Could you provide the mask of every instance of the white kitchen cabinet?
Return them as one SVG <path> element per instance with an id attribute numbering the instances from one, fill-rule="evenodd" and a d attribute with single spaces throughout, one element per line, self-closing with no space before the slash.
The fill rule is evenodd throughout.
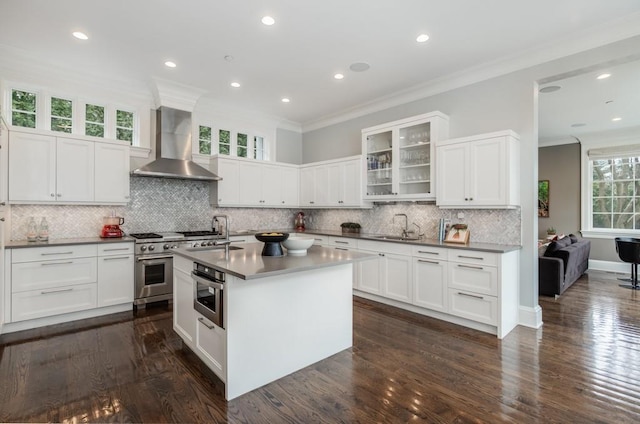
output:
<path id="1" fill-rule="evenodd" d="M 325 207 L 329 205 L 329 191 L 328 187 L 329 181 L 329 167 L 322 165 L 304 166 L 300 171 L 300 207 Z"/>
<path id="2" fill-rule="evenodd" d="M 448 117 L 440 112 L 433 112 L 367 128 L 362 130 L 362 151 L 365 156 L 363 171 L 364 198 L 373 201 L 421 200 L 435 200 L 434 167 L 434 145 L 437 141 L 448 138 Z"/>
<path id="3" fill-rule="evenodd" d="M 448 309 L 447 264 L 447 249 L 422 246 L 413 246 L 413 304 L 425 308 L 432 310 L 446 313 Z"/>
<path id="4" fill-rule="evenodd" d="M 189 346 L 195 349 L 196 333 L 196 312 L 193 306 L 194 292 L 193 285 L 193 281 L 190 274 L 180 269 L 174 268 L 173 313 L 173 328 L 183 339 Z M 178 258 L 177 255 L 174 260 Z"/>
<path id="5" fill-rule="evenodd" d="M 303 166 L 300 171 L 300 206 L 317 208 L 368 207 L 363 201 L 362 194 L 361 174 L 362 162 L 361 155 L 342 159 L 322 162 Z"/>
<path id="6" fill-rule="evenodd" d="M 130 199 L 130 148 L 128 145 L 111 143 L 97 143 L 95 145 L 95 202 L 102 203 L 127 203 Z"/>
<path id="7" fill-rule="evenodd" d="M 15 293 L 12 296 L 11 307 L 12 305 L 12 322 L 16 322 L 62 314 L 96 308 L 97 286 L 95 282 L 89 284 L 73 285 Z"/>
<path id="8" fill-rule="evenodd" d="M 54 202 L 56 190 L 56 137 L 34 134 L 11 132 L 9 143 L 9 200 L 13 202 Z"/>
<path id="9" fill-rule="evenodd" d="M 97 306 L 101 307 L 128 303 L 132 303 L 134 299 L 134 243 L 129 242 L 125 243 L 113 243 L 98 245 L 98 258 L 97 279 L 98 283 Z"/>
<path id="10" fill-rule="evenodd" d="M 204 356 L 203 360 L 208 363 L 209 367 L 218 375 L 223 382 L 226 382 L 226 333 L 224 329 L 214 324 L 196 311 L 194 312 L 197 318 L 196 329 L 196 348 L 202 354 L 201 358 Z"/>
<path id="11" fill-rule="evenodd" d="M 219 206 L 258 207 L 298 207 L 298 170 L 296 165 L 269 163 L 244 159 L 213 157 L 212 171 L 224 179 L 211 184 L 211 196 L 212 204 Z"/>
<path id="12" fill-rule="evenodd" d="M 94 202 L 95 178 L 95 143 L 88 141 L 56 137 L 56 181 L 55 200 L 58 202 Z"/>
<path id="13" fill-rule="evenodd" d="M 378 255 L 377 266 L 370 261 L 363 262 L 362 272 L 358 275 L 359 281 L 356 288 L 371 293 L 378 293 L 384 297 L 408 303 L 412 303 L 413 293 L 411 246 L 404 244 L 389 243 L 364 240 L 358 240 L 358 249 L 363 252 Z"/>
<path id="14" fill-rule="evenodd" d="M 510 208 L 519 206 L 519 136 L 512 131 L 503 131 L 493 133 L 438 142 L 436 150 L 437 176 L 437 205 L 444 208 Z"/>
<path id="15" fill-rule="evenodd" d="M 0 212 L 5 210 L 8 199 L 7 194 L 8 190 L 8 131 L 4 125 L 4 121 L 0 120 Z"/>

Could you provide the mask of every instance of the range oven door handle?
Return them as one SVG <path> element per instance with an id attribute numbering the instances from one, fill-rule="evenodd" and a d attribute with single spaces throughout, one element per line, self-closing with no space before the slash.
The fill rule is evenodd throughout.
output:
<path id="1" fill-rule="evenodd" d="M 157 260 L 161 260 L 173 258 L 173 256 L 169 256 L 171 255 L 167 256 L 161 256 L 145 258 L 137 258 L 137 261 L 140 262 L 145 261 L 151 263 L 149 264 L 153 264 L 152 260 L 153 261 Z"/>
<path id="2" fill-rule="evenodd" d="M 219 290 L 223 290 L 223 284 L 207 279 L 203 278 L 199 276 L 194 272 L 192 271 L 191 275 L 193 280 L 197 282 L 211 287 Z"/>

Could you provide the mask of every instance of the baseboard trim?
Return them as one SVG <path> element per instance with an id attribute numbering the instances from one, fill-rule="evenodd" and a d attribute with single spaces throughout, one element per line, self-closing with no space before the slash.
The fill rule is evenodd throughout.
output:
<path id="1" fill-rule="evenodd" d="M 542 327 L 543 323 L 542 318 L 542 308 L 538 304 L 534 308 L 522 306 L 519 307 L 519 325 L 525 326 L 531 328 L 537 329 Z"/>
<path id="2" fill-rule="evenodd" d="M 615 273 L 630 274 L 630 264 L 622 262 L 595 260 L 589 259 L 589 269 Z"/>

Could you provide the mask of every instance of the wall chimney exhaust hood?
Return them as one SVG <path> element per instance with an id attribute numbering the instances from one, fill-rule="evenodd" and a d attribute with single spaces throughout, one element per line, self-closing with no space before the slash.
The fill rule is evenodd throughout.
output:
<path id="1" fill-rule="evenodd" d="M 156 139 L 155 160 L 148 164 L 132 171 L 130 175 L 208 181 L 218 181 L 223 179 L 192 161 L 192 123 L 191 114 L 197 101 L 205 92 L 198 88 L 155 77 L 153 77 L 154 83 L 153 88 L 156 106 L 156 124 L 155 131 Z"/>

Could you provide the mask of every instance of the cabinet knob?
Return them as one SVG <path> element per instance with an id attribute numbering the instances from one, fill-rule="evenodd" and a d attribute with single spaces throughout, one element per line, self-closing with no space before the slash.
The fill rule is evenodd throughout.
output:
<path id="1" fill-rule="evenodd" d="M 473 198 L 469 198 L 470 201 L 473 201 Z"/>
<path id="2" fill-rule="evenodd" d="M 6 202 L 0 202 L 0 206 L 5 206 L 6 204 Z"/>
<path id="3" fill-rule="evenodd" d="M 62 195 L 59 193 L 56 194 L 57 197 L 61 197 Z"/>
<path id="4" fill-rule="evenodd" d="M 55 197 L 55 194 L 53 193 L 50 194 L 51 197 Z"/>
<path id="5" fill-rule="evenodd" d="M 282 201 L 282 204 L 285 204 L 285 201 Z"/>
<path id="6" fill-rule="evenodd" d="M 5 222 L 5 218 L 3 217 L 4 218 L 0 218 L 0 222 Z"/>
<path id="7" fill-rule="evenodd" d="M 466 198 L 463 200 L 467 201 L 470 199 Z"/>
<path id="8" fill-rule="evenodd" d="M 221 202 L 222 200 L 220 197 L 218 201 Z"/>

